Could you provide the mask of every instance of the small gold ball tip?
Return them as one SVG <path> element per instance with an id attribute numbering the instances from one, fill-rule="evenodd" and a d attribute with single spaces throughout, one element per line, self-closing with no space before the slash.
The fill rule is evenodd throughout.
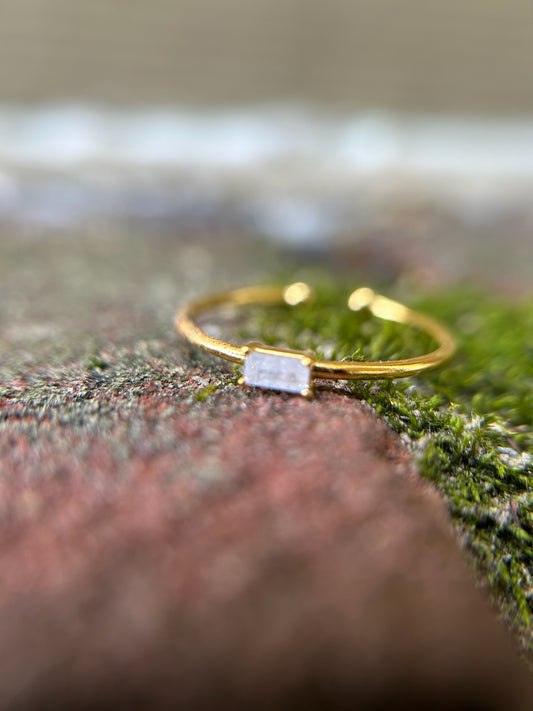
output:
<path id="1" fill-rule="evenodd" d="M 355 290 L 350 296 L 348 300 L 348 306 L 353 311 L 358 311 L 366 307 L 370 306 L 375 297 L 375 293 L 371 288 L 363 287 Z"/>
<path id="2" fill-rule="evenodd" d="M 312 291 L 309 285 L 303 282 L 298 282 L 291 284 L 284 289 L 283 296 L 284 301 L 289 305 L 294 306 L 307 301 L 312 295 Z"/>

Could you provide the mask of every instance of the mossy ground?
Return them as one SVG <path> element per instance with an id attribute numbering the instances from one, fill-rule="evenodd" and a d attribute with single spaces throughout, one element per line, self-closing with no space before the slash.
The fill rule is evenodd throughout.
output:
<path id="1" fill-rule="evenodd" d="M 421 377 L 395 381 L 353 382 L 348 387 L 353 396 L 367 400 L 406 441 L 414 453 L 423 476 L 433 481 L 445 496 L 462 541 L 480 575 L 488 583 L 505 619 L 511 625 L 529 659 L 533 658 L 533 428 L 533 298 L 510 302 L 459 287 L 422 297 L 399 287 L 387 290 L 387 294 L 440 319 L 451 327 L 459 340 L 458 354 L 448 366 Z M 321 277 L 316 299 L 309 305 L 256 310 L 251 316 L 245 334 L 271 344 L 282 342 L 291 348 L 312 349 L 322 357 L 336 359 L 388 359 L 412 356 L 431 346 L 426 336 L 413 330 L 348 311 L 345 305 L 351 287 Z"/>

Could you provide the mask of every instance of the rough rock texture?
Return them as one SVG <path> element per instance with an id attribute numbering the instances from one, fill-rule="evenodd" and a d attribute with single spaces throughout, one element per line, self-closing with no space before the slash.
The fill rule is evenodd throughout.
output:
<path id="1" fill-rule="evenodd" d="M 238 388 L 231 368 L 188 347 L 172 332 L 172 312 L 190 293 L 227 282 L 255 281 L 247 247 L 225 239 L 128 238 L 98 239 L 86 235 L 77 239 L 5 240 L 0 243 L 0 642 L 0 705 L 1 709 L 145 708 L 330 709 L 337 708 L 530 709 L 530 681 L 458 551 L 442 499 L 417 474 L 402 443 L 368 407 L 338 387 L 321 386 L 314 401 Z M 275 264 L 275 258 L 256 243 L 253 263 Z"/>

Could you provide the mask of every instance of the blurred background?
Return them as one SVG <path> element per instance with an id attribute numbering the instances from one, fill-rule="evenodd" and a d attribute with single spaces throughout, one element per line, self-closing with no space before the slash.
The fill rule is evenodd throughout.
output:
<path id="1" fill-rule="evenodd" d="M 127 230 L 215 231 L 222 236 L 231 231 L 282 243 L 303 256 L 322 257 L 334 244 L 349 249 L 360 243 L 367 252 L 412 249 L 435 264 L 428 278 L 495 278 L 509 286 L 531 279 L 529 249 L 533 216 L 533 4 L 495 0 L 333 0 L 327 3 L 316 0 L 153 0 L 149 3 L 119 0 L 0 0 L 0 230 L 48 234 L 81 226 L 127 224 Z"/>

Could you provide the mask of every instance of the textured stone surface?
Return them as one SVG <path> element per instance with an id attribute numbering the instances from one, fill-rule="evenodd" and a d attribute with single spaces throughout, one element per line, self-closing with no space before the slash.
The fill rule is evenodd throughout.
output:
<path id="1" fill-rule="evenodd" d="M 197 235 L 191 240 L 160 237 L 146 241 L 118 235 L 98 237 L 0 240 L 0 626 L 0 709 L 136 708 L 220 708 L 221 699 L 234 708 L 399 708 L 472 709 L 529 708 L 530 689 L 523 669 L 458 551 L 442 500 L 419 478 L 403 445 L 366 405 L 322 383 L 314 400 L 238 388 L 231 366 L 191 349 L 172 332 L 172 316 L 176 307 L 203 282 L 215 287 L 254 279 L 245 242 Z M 275 264 L 275 257 L 255 243 L 254 263 Z"/>

